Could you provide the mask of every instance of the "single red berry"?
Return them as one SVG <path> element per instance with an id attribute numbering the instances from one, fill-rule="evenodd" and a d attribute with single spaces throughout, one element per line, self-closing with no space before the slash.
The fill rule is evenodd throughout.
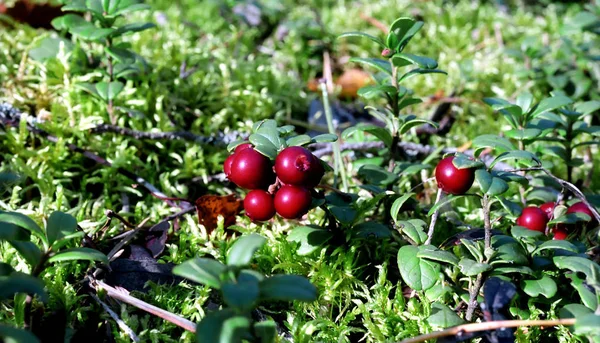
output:
<path id="1" fill-rule="evenodd" d="M 560 225 L 560 224 L 553 229 L 554 235 L 554 239 L 557 240 L 562 240 L 566 239 L 568 235 L 568 231 L 564 225 Z"/>
<path id="2" fill-rule="evenodd" d="M 316 187 L 320 183 L 323 176 L 324 176 L 325 170 L 321 163 L 321 161 L 315 156 L 311 154 L 313 158 L 314 163 L 314 167 L 311 170 L 309 178 L 308 178 L 306 186 L 310 188 L 312 188 Z"/>
<path id="3" fill-rule="evenodd" d="M 223 165 L 223 169 L 226 176 L 229 178 L 231 172 L 231 168 L 233 161 L 235 157 L 235 153 L 227 157 Z"/>
<path id="4" fill-rule="evenodd" d="M 295 219 L 300 217 L 307 213 L 311 205 L 312 201 L 311 194 L 309 190 L 303 187 L 292 185 L 283 185 L 276 193 L 274 199 L 274 203 L 276 211 L 281 217 L 288 219 Z"/>
<path id="5" fill-rule="evenodd" d="M 456 195 L 460 195 L 466 193 L 471 187 L 474 181 L 475 176 L 475 172 L 473 168 L 468 168 L 460 169 L 456 168 L 452 162 L 455 156 L 450 156 L 441 160 L 436 167 L 435 174 L 436 179 L 439 188 L 448 193 Z"/>
<path id="6" fill-rule="evenodd" d="M 251 220 L 256 221 L 266 221 L 270 219 L 275 215 L 275 211 L 274 202 L 272 195 L 267 192 L 263 190 L 251 190 L 246 196 L 244 200 L 244 207 L 246 214 Z"/>
<path id="7" fill-rule="evenodd" d="M 542 204 L 539 208 L 546 213 L 547 216 L 549 220 L 553 218 L 553 215 L 555 207 L 555 202 L 549 202 Z"/>
<path id="8" fill-rule="evenodd" d="M 274 182 L 274 176 L 272 170 L 271 164 L 269 159 L 252 148 L 248 148 L 234 154 L 236 156 L 233 160 L 231 166 L 229 179 L 241 188 L 252 189 L 264 189 Z"/>
<path id="9" fill-rule="evenodd" d="M 301 186 L 308 186 L 308 182 L 312 175 L 316 175 L 318 167 L 322 168 L 311 152 L 305 148 L 298 146 L 292 146 L 285 149 L 279 153 L 275 160 L 275 172 L 277 176 L 283 183 Z"/>
<path id="10" fill-rule="evenodd" d="M 579 202 L 572 205 L 568 208 L 566 213 L 568 214 L 575 213 L 584 213 L 591 217 L 591 223 L 595 223 L 595 218 L 592 212 L 588 206 L 584 203 L 583 202 Z"/>
<path id="11" fill-rule="evenodd" d="M 521 214 L 517 219 L 516 224 L 527 228 L 534 231 L 545 232 L 546 226 L 548 219 L 547 214 L 542 210 L 537 207 L 530 206 L 524 209 Z"/>
<path id="12" fill-rule="evenodd" d="M 252 144 L 250 143 L 244 143 L 239 145 L 235 148 L 234 153 L 237 153 L 243 150 L 250 148 L 252 148 Z"/>

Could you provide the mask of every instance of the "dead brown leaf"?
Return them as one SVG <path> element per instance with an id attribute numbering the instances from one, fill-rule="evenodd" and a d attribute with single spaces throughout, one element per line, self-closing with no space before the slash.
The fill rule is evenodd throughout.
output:
<path id="1" fill-rule="evenodd" d="M 198 215 L 199 223 L 205 227 L 210 234 L 217 226 L 218 215 L 222 215 L 224 218 L 224 227 L 226 228 L 234 224 L 236 220 L 236 216 L 243 210 L 243 200 L 238 199 L 235 195 L 231 194 L 226 196 L 210 195 L 204 195 L 197 199 L 195 203 Z"/>

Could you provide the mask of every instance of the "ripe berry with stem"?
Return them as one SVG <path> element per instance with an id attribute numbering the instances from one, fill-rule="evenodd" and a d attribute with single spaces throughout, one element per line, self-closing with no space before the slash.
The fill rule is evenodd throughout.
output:
<path id="1" fill-rule="evenodd" d="M 457 195 L 465 194 L 471 187 L 475 178 L 475 170 L 472 168 L 466 168 L 460 169 L 454 166 L 453 162 L 454 156 L 450 156 L 441 160 L 436 167 L 435 175 L 438 186 L 440 188 L 447 193 Z"/>
<path id="2" fill-rule="evenodd" d="M 272 170 L 271 163 L 268 158 L 252 148 L 247 148 L 236 153 L 231 165 L 229 179 L 241 188 L 252 189 L 265 189 L 274 182 L 274 176 Z"/>
<path id="3" fill-rule="evenodd" d="M 534 231 L 545 232 L 546 226 L 548 222 L 548 218 L 547 213 L 540 209 L 541 208 L 531 206 L 524 209 L 521 214 L 518 218 L 516 222 L 517 225 L 522 226 Z"/>
<path id="4" fill-rule="evenodd" d="M 267 192 L 263 190 L 251 190 L 246 196 L 244 200 L 244 207 L 246 214 L 251 220 L 256 221 L 266 221 L 272 218 L 275 214 L 275 210 L 273 196 Z"/>
<path id="5" fill-rule="evenodd" d="M 276 193 L 274 199 L 274 203 L 276 211 L 280 216 L 286 219 L 296 219 L 307 213 L 310 208 L 312 201 L 311 192 L 306 188 L 293 185 L 283 185 Z"/>

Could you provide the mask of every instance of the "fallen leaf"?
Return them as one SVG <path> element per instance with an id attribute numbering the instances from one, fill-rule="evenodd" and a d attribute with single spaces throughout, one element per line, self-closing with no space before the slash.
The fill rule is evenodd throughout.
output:
<path id="1" fill-rule="evenodd" d="M 236 215 L 240 213 L 243 209 L 243 200 L 238 199 L 235 195 L 231 194 L 226 196 L 208 195 L 204 195 L 197 199 L 195 203 L 199 219 L 199 223 L 205 227 L 210 234 L 217 226 L 218 215 L 222 215 L 224 218 L 224 227 L 226 228 L 234 224 L 236 220 Z"/>
<path id="2" fill-rule="evenodd" d="M 349 69 L 344 71 L 344 73 L 335 80 L 335 84 L 341 87 L 341 90 L 339 96 L 341 98 L 349 97 L 352 98 L 356 98 L 358 90 L 364 86 L 372 83 L 372 80 L 370 74 L 360 69 L 353 68 L 355 69 Z"/>
<path id="3" fill-rule="evenodd" d="M 145 238 L 145 247 L 151 252 L 153 257 L 156 258 L 163 252 L 168 236 L 168 231 L 170 228 L 170 223 L 167 221 L 162 221 L 155 225 L 149 229 Z"/>

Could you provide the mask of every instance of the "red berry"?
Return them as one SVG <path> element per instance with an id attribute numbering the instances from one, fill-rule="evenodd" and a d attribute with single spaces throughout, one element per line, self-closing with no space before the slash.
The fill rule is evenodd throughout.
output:
<path id="1" fill-rule="evenodd" d="M 244 207 L 246 214 L 251 220 L 256 221 L 266 221 L 272 218 L 275 214 L 275 210 L 273 197 L 267 192 L 263 190 L 251 190 L 246 196 L 244 200 Z"/>
<path id="2" fill-rule="evenodd" d="M 268 187 L 274 180 L 271 164 L 269 159 L 255 150 L 250 148 L 248 148 L 234 154 L 236 156 L 232 162 L 229 179 L 241 188 L 252 189 L 263 189 Z"/>
<path id="3" fill-rule="evenodd" d="M 564 225 L 558 225 L 553 229 L 554 235 L 554 239 L 557 240 L 564 240 L 568 236 L 568 232 Z"/>
<path id="4" fill-rule="evenodd" d="M 592 212 L 586 204 L 582 202 L 579 202 L 574 204 L 568 208 L 566 213 L 568 214 L 580 212 L 578 213 L 584 213 L 591 217 L 591 223 L 595 222 L 595 218 Z"/>
<path id="5" fill-rule="evenodd" d="M 435 175 L 439 188 L 448 193 L 458 195 L 466 193 L 471 187 L 474 181 L 475 175 L 474 169 L 470 168 L 459 169 L 454 166 L 452 162 L 455 156 L 450 156 L 441 160 L 436 167 Z"/>
<path id="6" fill-rule="evenodd" d="M 292 146 L 285 149 L 279 153 L 275 160 L 275 171 L 277 176 L 283 183 L 301 186 L 308 186 L 308 182 L 313 176 L 316 177 L 318 172 L 317 170 L 320 166 L 322 168 L 312 153 L 305 148 L 298 146 Z"/>
<path id="7" fill-rule="evenodd" d="M 228 156 L 223 165 L 223 169 L 226 176 L 229 178 L 231 172 L 231 168 L 233 161 L 235 157 L 235 153 Z"/>
<path id="8" fill-rule="evenodd" d="M 234 153 L 237 153 L 243 150 L 250 148 L 252 148 L 252 144 L 250 143 L 244 143 L 239 145 L 235 148 Z"/>
<path id="9" fill-rule="evenodd" d="M 555 207 L 555 202 L 549 202 L 545 203 L 539 207 L 541 210 L 545 212 L 549 220 L 553 217 L 553 215 Z"/>
<path id="10" fill-rule="evenodd" d="M 528 207 L 523 209 L 522 213 L 518 218 L 516 222 L 517 225 L 522 226 L 534 231 L 545 232 L 547 221 L 548 223 L 548 218 L 546 213 L 537 207 Z"/>
<path id="11" fill-rule="evenodd" d="M 325 170 L 321 163 L 321 161 L 315 156 L 311 154 L 313 158 L 314 162 L 314 168 L 311 168 L 311 171 L 310 176 L 307 181 L 307 187 L 312 188 L 316 187 L 320 182 L 323 176 L 324 176 Z"/>
<path id="12" fill-rule="evenodd" d="M 288 219 L 296 219 L 307 213 L 312 203 L 312 199 L 310 191 L 303 187 L 292 185 L 284 185 L 275 193 L 274 201 L 276 212 L 282 217 Z"/>

